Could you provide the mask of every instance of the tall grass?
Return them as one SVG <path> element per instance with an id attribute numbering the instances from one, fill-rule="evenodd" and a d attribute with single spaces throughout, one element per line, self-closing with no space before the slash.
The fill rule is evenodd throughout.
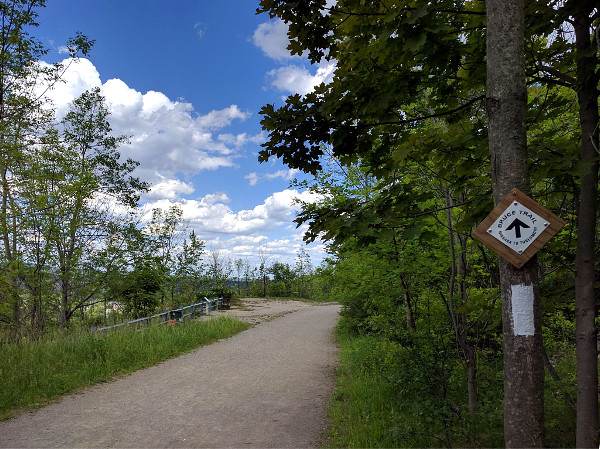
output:
<path id="1" fill-rule="evenodd" d="M 4 345 L 0 350 L 0 419 L 7 419 L 20 410 L 42 406 L 64 394 L 88 386 L 110 380 L 117 376 L 150 366 L 223 338 L 229 337 L 251 326 L 229 316 L 203 321 L 193 321 L 182 324 L 165 326 L 152 326 L 138 331 L 134 329 L 117 329 L 105 332 L 88 333 L 45 341 L 29 342 L 12 345 Z"/>
<path id="2" fill-rule="evenodd" d="M 347 319 L 343 317 L 335 332 L 340 346 L 340 361 L 336 386 L 329 410 L 331 421 L 329 446 L 346 448 L 359 447 L 504 447 L 502 358 L 492 351 L 480 350 L 478 354 L 478 411 L 471 416 L 468 409 L 464 367 L 438 345 L 432 345 L 435 335 L 428 335 L 426 340 L 414 340 L 404 345 L 376 335 L 357 335 L 349 329 Z M 545 408 L 546 442 L 549 447 L 574 447 L 575 413 L 562 398 L 565 392 L 575 397 L 575 380 L 569 378 L 569 373 L 574 373 L 575 357 L 557 357 L 556 369 L 565 381 L 557 383 L 547 376 L 545 388 Z M 569 348 L 567 353 L 572 354 L 573 348 Z"/>
<path id="3" fill-rule="evenodd" d="M 338 327 L 337 338 L 340 345 L 340 364 L 338 371 L 337 383 L 329 409 L 331 424 L 329 435 L 329 446 L 334 447 L 373 447 L 401 447 L 411 444 L 398 438 L 397 426 L 401 419 L 395 398 L 397 397 L 396 387 L 393 382 L 389 382 L 385 367 L 375 360 L 382 354 L 382 348 L 377 348 L 378 342 L 374 337 L 355 337 Z"/>
<path id="4" fill-rule="evenodd" d="M 376 335 L 355 335 L 346 325 L 347 321 L 343 317 L 338 326 L 336 334 L 340 347 L 340 364 L 336 388 L 330 406 L 331 427 L 329 445 L 333 447 L 356 448 L 369 447 L 375 448 L 408 447 L 499 447 L 503 446 L 501 407 L 497 408 L 494 402 L 489 402 L 474 419 L 469 418 L 463 369 L 459 362 L 445 356 L 439 347 L 416 344 L 404 345 Z M 495 389 L 491 384 L 501 385 L 493 379 L 489 387 L 501 399 L 501 389 Z"/>

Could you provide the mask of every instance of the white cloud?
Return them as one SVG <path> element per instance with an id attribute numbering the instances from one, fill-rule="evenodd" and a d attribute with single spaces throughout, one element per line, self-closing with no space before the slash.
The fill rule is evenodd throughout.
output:
<path id="1" fill-rule="evenodd" d="M 168 209 L 175 204 L 183 210 L 183 218 L 186 229 L 194 231 L 198 238 L 205 242 L 205 248 L 218 248 L 224 257 L 233 259 L 246 258 L 255 264 L 259 248 L 271 255 L 271 261 L 279 261 L 292 264 L 301 247 L 308 249 L 317 265 L 325 256 L 325 250 L 323 244 L 313 244 L 307 247 L 302 240 L 307 228 L 306 224 L 297 228 L 291 223 L 299 207 L 297 199 L 308 202 L 318 201 L 319 197 L 306 191 L 302 192 L 288 189 L 273 194 L 251 209 L 234 211 L 229 205 L 231 198 L 224 192 L 217 192 L 209 194 L 198 200 L 182 200 L 162 199 L 147 203 L 140 208 L 143 223 L 150 220 L 154 208 Z"/>
<path id="2" fill-rule="evenodd" d="M 158 175 L 161 180 L 153 184 L 150 191 L 144 195 L 144 200 L 154 200 L 165 199 L 174 200 L 178 198 L 180 194 L 185 194 L 187 195 L 192 193 L 196 190 L 191 184 L 182 182 L 182 181 L 175 179 L 167 179 L 159 175 Z"/>
<path id="3" fill-rule="evenodd" d="M 149 91 L 144 95 L 142 97 L 142 106 L 141 115 L 147 117 L 163 108 L 170 110 L 174 109 L 175 104 L 170 101 L 167 96 L 162 93 L 153 91 Z"/>
<path id="4" fill-rule="evenodd" d="M 242 236 L 237 236 L 230 239 L 228 243 L 238 245 L 254 246 L 259 245 L 265 242 L 268 238 L 264 235 L 252 236 L 248 236 L 240 235 Z"/>
<path id="5" fill-rule="evenodd" d="M 295 65 L 290 65 L 271 70 L 266 74 L 271 80 L 271 85 L 280 90 L 285 92 L 296 93 L 304 95 L 312 91 L 317 86 L 324 82 L 328 83 L 333 79 L 333 75 L 336 65 L 334 61 L 325 61 L 318 66 L 314 75 L 306 68 Z"/>
<path id="6" fill-rule="evenodd" d="M 294 169 L 287 170 L 280 170 L 274 173 L 270 173 L 261 175 L 255 172 L 253 172 L 243 177 L 248 180 L 250 186 L 254 186 L 262 180 L 270 180 L 280 178 L 284 180 L 291 181 L 300 170 Z"/>
<path id="7" fill-rule="evenodd" d="M 177 203 L 183 211 L 183 217 L 202 239 L 216 235 L 227 235 L 252 236 L 257 234 L 275 230 L 292 221 L 299 207 L 295 201 L 315 202 L 320 197 L 306 191 L 300 192 L 290 189 L 271 194 L 263 203 L 256 206 L 252 209 L 234 211 L 226 204 L 231 201 L 225 192 L 218 192 L 207 195 L 199 200 L 185 200 L 174 201 L 170 199 L 161 199 L 157 201 L 146 203 L 142 208 L 146 215 L 155 207 L 166 209 Z"/>
<path id="8" fill-rule="evenodd" d="M 255 186 L 259 181 L 260 177 L 256 172 L 252 172 L 244 177 L 246 179 L 248 179 L 250 187 L 251 186 Z"/>
<path id="9" fill-rule="evenodd" d="M 202 198 L 201 203 L 205 205 L 210 205 L 218 203 L 228 203 L 231 201 L 229 197 L 226 192 L 217 192 L 215 193 L 206 195 L 206 196 Z"/>
<path id="10" fill-rule="evenodd" d="M 88 59 L 65 59 L 62 64 L 70 66 L 64 75 L 65 83 L 59 83 L 46 95 L 56 107 L 59 118 L 65 115 L 71 102 L 86 90 L 99 86 L 111 111 L 110 121 L 115 134 L 131 136 L 130 143 L 120 148 L 122 155 L 141 162 L 135 174 L 145 181 L 160 183 L 151 193 L 155 198 L 159 195 L 172 200 L 177 193 L 187 193 L 181 182 L 165 183 L 161 176 L 172 180 L 178 174 L 194 174 L 204 170 L 213 170 L 223 167 L 232 167 L 244 145 L 265 138 L 261 135 L 249 136 L 245 133 L 237 135 L 219 132 L 236 121 L 244 121 L 252 115 L 234 104 L 220 110 L 214 110 L 202 115 L 197 114 L 192 104 L 182 101 L 173 101 L 161 92 L 149 91 L 144 94 L 129 86 L 120 79 L 111 79 L 102 84 L 98 70 Z"/>
<path id="11" fill-rule="evenodd" d="M 253 35 L 253 43 L 263 51 L 269 58 L 279 61 L 292 58 L 292 56 L 287 48 L 289 41 L 287 34 L 288 30 L 288 26 L 280 19 L 276 19 L 276 20 L 260 24 L 255 31 Z"/>
<path id="12" fill-rule="evenodd" d="M 51 90 L 47 91 L 45 95 L 48 100 L 50 100 L 56 109 L 57 116 L 62 117 L 67 113 L 69 105 L 74 99 L 90 88 L 101 86 L 100 76 L 94 65 L 88 59 L 75 59 L 67 58 L 62 63 L 67 69 L 63 76 L 63 82 L 56 83 Z M 41 66 L 50 67 L 51 65 L 44 62 L 40 62 Z M 41 85 L 40 89 L 44 89 Z"/>
<path id="13" fill-rule="evenodd" d="M 232 105 L 225 109 L 210 111 L 207 115 L 201 116 L 196 119 L 199 126 L 206 129 L 217 129 L 222 128 L 230 124 L 235 119 L 245 120 L 251 115 L 247 112 L 242 112 L 237 105 Z"/>
<path id="14" fill-rule="evenodd" d="M 282 66 L 267 72 L 267 76 L 270 80 L 270 84 L 277 89 L 289 93 L 296 93 L 304 95 L 310 92 L 318 85 L 324 82 L 329 83 L 333 78 L 336 62 L 323 60 L 309 70 L 305 67 L 295 64 Z M 254 45 L 261 49 L 266 56 L 280 63 L 294 59 L 308 61 L 300 55 L 292 55 L 287 48 L 289 44 L 288 27 L 280 18 L 271 21 L 260 24 L 254 31 L 253 40 Z M 336 4 L 336 0 L 327 0 L 323 14 L 329 14 L 327 9 Z"/>
<path id="15" fill-rule="evenodd" d="M 69 103 L 86 90 L 99 86 L 111 111 L 110 121 L 115 134 L 130 135 L 130 143 L 119 148 L 123 156 L 141 162 L 135 174 L 145 181 L 153 183 L 152 189 L 142 197 L 146 202 L 138 211 L 147 220 L 154 207 L 166 208 L 179 203 L 189 228 L 206 242 L 206 247 L 220 247 L 228 257 L 250 257 L 256 255 L 258 246 L 266 247 L 276 260 L 291 260 L 302 245 L 302 231 L 289 227 L 299 207 L 293 200 L 315 201 L 315 197 L 305 192 L 286 190 L 272 194 L 260 204 L 253 204 L 242 210 L 234 210 L 227 192 L 214 192 L 195 200 L 180 199 L 195 192 L 195 186 L 186 180 L 200 171 L 233 166 L 248 144 L 262 144 L 266 138 L 263 132 L 255 135 L 229 133 L 227 127 L 248 118 L 251 114 L 234 105 L 199 115 L 191 103 L 171 100 L 164 94 L 156 91 L 140 92 L 118 79 L 112 79 L 103 83 L 95 66 L 87 59 L 66 59 L 63 64 L 71 64 L 64 77 L 66 82 L 58 84 L 48 95 L 55 105 L 59 119 L 67 112 Z M 258 182 L 275 178 L 290 179 L 295 173 L 290 170 L 281 170 L 267 175 L 256 175 Z"/>
<path id="16" fill-rule="evenodd" d="M 201 38 L 206 34 L 206 29 L 200 21 L 193 26 L 195 32 L 198 37 Z"/>

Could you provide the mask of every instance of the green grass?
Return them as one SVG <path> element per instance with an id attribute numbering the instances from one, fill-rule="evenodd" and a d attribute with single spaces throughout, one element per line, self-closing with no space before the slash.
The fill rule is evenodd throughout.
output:
<path id="1" fill-rule="evenodd" d="M 92 385 L 110 380 L 118 376 L 151 366 L 199 347 L 233 335 L 251 326 L 231 317 L 221 317 L 215 319 L 168 326 L 152 326 L 139 331 L 132 329 L 121 329 L 103 332 L 87 333 L 45 341 L 31 342 L 13 345 L 4 345 L 0 351 L 0 419 L 7 419 L 19 411 L 42 406 L 67 393 Z"/>
<path id="2" fill-rule="evenodd" d="M 398 440 L 397 426 L 400 418 L 393 399 L 396 395 L 395 386 L 389 382 L 385 373 L 376 367 L 377 349 L 373 347 L 378 344 L 376 339 L 367 337 L 351 337 L 338 327 L 337 337 L 340 345 L 340 362 L 336 388 L 334 392 L 329 411 L 331 422 L 328 446 L 333 447 L 398 447 L 403 445 Z"/>
<path id="3" fill-rule="evenodd" d="M 502 422 L 496 413 L 492 413 L 493 404 L 474 419 L 469 419 L 462 367 L 458 362 L 444 357 L 434 348 L 416 344 L 406 346 L 375 335 L 356 335 L 348 329 L 346 320 L 342 318 L 335 333 L 340 346 L 340 365 L 338 369 L 336 386 L 329 410 L 331 421 L 328 446 L 349 448 L 446 447 L 502 447 Z"/>
<path id="4" fill-rule="evenodd" d="M 336 330 L 336 335 L 340 348 L 340 365 L 338 369 L 336 386 L 329 409 L 331 421 L 328 446 L 348 448 L 379 447 L 504 447 L 502 360 L 490 351 L 480 350 L 478 354 L 478 412 L 471 416 L 468 411 L 464 367 L 452 357 L 444 356 L 438 347 L 427 346 L 426 341 L 405 346 L 376 335 L 357 335 L 348 329 L 346 318 L 342 318 Z M 547 376 L 545 388 L 545 410 L 546 444 L 550 447 L 574 447 L 575 413 L 566 404 L 561 393 L 566 392 L 575 397 L 575 359 L 569 347 L 568 356 L 557 357 L 556 367 L 564 381 L 559 384 Z"/>

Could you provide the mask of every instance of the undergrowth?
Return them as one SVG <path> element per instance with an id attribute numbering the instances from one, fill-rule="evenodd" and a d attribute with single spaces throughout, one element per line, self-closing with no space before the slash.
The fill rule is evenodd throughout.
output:
<path id="1" fill-rule="evenodd" d="M 329 409 L 331 421 L 328 446 L 350 448 L 439 447 L 503 447 L 503 382 L 501 356 L 480 350 L 478 363 L 478 408 L 475 414 L 469 414 L 463 365 L 445 349 L 435 335 L 428 335 L 429 345 L 417 340 L 401 343 L 387 339 L 379 335 L 358 335 L 350 329 L 346 318 L 342 318 L 336 330 L 336 335 L 340 348 L 340 364 L 337 375 L 337 382 Z M 547 377 L 545 406 L 546 428 L 546 442 L 551 447 L 568 447 L 574 445 L 574 413 L 566 404 L 561 395 L 564 391 Z M 556 368 L 563 373 L 572 372 L 571 360 L 566 360 Z"/>

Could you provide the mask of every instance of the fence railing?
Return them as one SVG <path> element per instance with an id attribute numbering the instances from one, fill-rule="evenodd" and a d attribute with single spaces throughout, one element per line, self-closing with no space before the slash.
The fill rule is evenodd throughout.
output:
<path id="1" fill-rule="evenodd" d="M 125 320 L 121 323 L 92 329 L 94 331 L 102 331 L 116 328 L 124 326 L 135 326 L 139 328 L 145 325 L 149 325 L 153 323 L 158 323 L 158 325 L 162 325 L 170 323 L 182 322 L 186 319 L 192 319 L 198 316 L 209 314 L 214 310 L 219 310 L 225 308 L 229 308 L 229 298 L 224 298 L 220 297 L 212 299 L 205 298 L 201 302 L 192 304 L 178 309 L 168 310 L 159 314 L 154 315 L 147 317 L 130 320 Z"/>

